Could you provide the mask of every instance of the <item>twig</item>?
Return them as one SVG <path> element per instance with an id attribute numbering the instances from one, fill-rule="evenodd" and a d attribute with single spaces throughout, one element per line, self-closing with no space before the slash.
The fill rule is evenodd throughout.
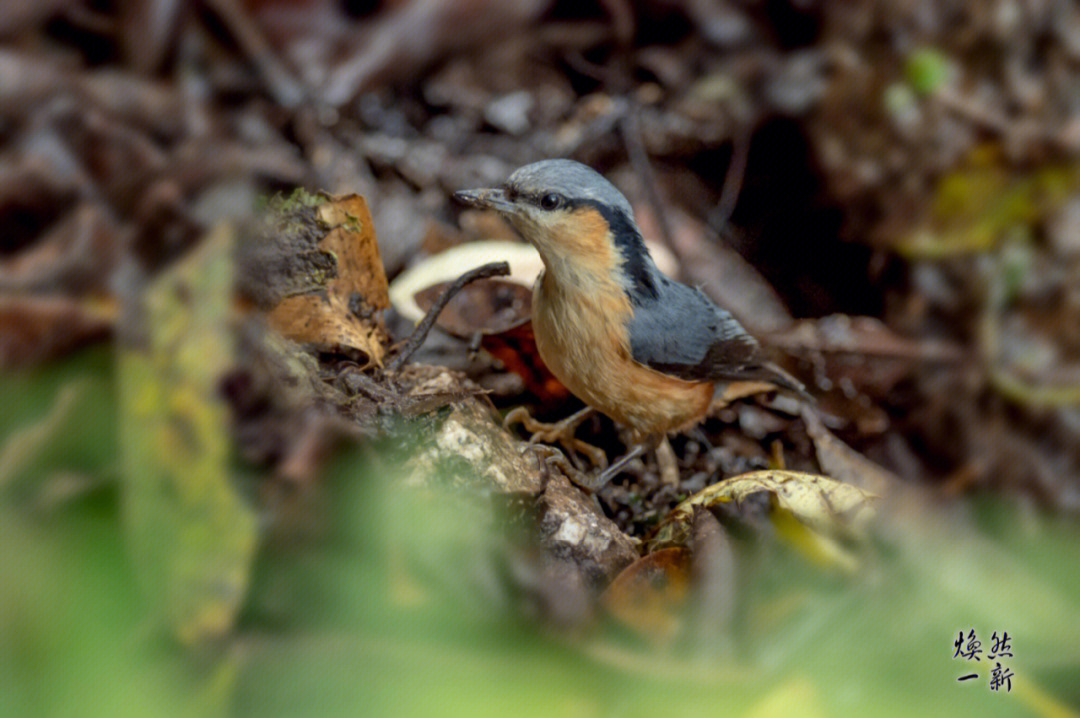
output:
<path id="1" fill-rule="evenodd" d="M 211 8 L 233 36 L 240 48 L 256 67 L 272 96 L 280 105 L 290 108 L 299 106 L 305 99 L 306 91 L 276 54 L 272 45 L 236 0 L 204 0 L 206 5 Z"/>
<path id="2" fill-rule="evenodd" d="M 580 49 L 574 48 L 563 53 L 563 58 L 571 68 L 581 74 L 609 87 L 614 87 L 619 84 L 614 72 L 610 68 L 591 61 L 586 58 Z"/>
<path id="3" fill-rule="evenodd" d="M 718 232 L 722 231 L 733 213 L 742 189 L 748 158 L 752 131 L 748 130 L 739 131 L 732 139 L 732 155 L 724 179 L 720 198 L 716 208 L 710 218 L 710 223 Z"/>
<path id="4" fill-rule="evenodd" d="M 600 4 L 610 17 L 616 38 L 622 46 L 628 46 L 633 40 L 636 22 L 633 8 L 627 0 L 600 0 Z"/>
<path id="5" fill-rule="evenodd" d="M 92 33 L 106 36 L 115 34 L 117 21 L 103 13 L 89 8 L 79 3 L 75 3 L 64 10 L 63 15 L 66 20 L 78 28 Z M 63 3 L 53 3 L 58 6 Z"/>
<path id="6" fill-rule="evenodd" d="M 1002 135 L 1007 141 L 1019 144 L 1035 141 L 1046 142 L 1056 145 L 1068 152 L 1075 149 L 1063 130 L 1035 123 L 1026 123 L 1012 120 L 1001 112 L 969 96 L 963 95 L 950 89 L 944 88 L 935 92 L 933 96 L 944 108 L 985 129 Z"/>
<path id="7" fill-rule="evenodd" d="M 1011 122 L 1008 118 L 974 99 L 944 88 L 937 90 L 933 96 L 941 105 L 968 120 L 987 129 L 1006 135 L 1012 135 L 1015 131 L 1015 123 Z"/>
<path id="8" fill-rule="evenodd" d="M 392 401 L 398 398 L 395 393 L 385 388 L 373 379 L 364 374 L 360 366 L 354 362 L 349 362 L 350 366 L 345 366 L 341 372 L 342 380 L 347 389 L 355 393 L 362 393 L 369 398 L 376 401 Z"/>
<path id="9" fill-rule="evenodd" d="M 628 156 L 635 173 L 640 177 L 649 203 L 656 218 L 663 239 L 666 245 L 681 261 L 668 217 L 664 201 L 657 186 L 655 175 L 642 138 L 637 116 L 637 107 L 631 100 L 620 120 L 619 124 Z"/>
<path id="10" fill-rule="evenodd" d="M 387 370 L 391 372 L 397 372 L 411 356 L 420 348 L 439 316 L 450 300 L 466 286 L 474 281 L 481 279 L 508 275 L 510 271 L 509 264 L 504 261 L 483 265 L 467 272 L 462 275 L 446 288 L 435 302 L 407 340 L 402 348 L 387 365 Z"/>

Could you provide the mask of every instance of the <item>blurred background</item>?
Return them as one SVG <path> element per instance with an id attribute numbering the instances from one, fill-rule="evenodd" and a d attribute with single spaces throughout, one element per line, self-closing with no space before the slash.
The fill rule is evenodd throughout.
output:
<path id="1" fill-rule="evenodd" d="M 691 715 L 1075 715 L 1080 708 L 1080 12 L 1076 0 L 201 0 L 4 0 L 0 15 L 0 715 L 377 715 L 384 714 Z M 693 434 L 673 439 L 682 483 L 661 487 L 651 458 L 593 498 L 521 464 L 518 434 L 503 432 L 487 415 L 524 404 L 546 419 L 568 415 L 575 401 L 539 367 L 527 333 L 529 268 L 460 296 L 415 355 L 400 350 L 441 285 L 474 266 L 518 251 L 508 226 L 451 202 L 454 190 L 499 184 L 520 164 L 568 156 L 598 169 L 626 193 L 662 268 L 723 304 L 819 397 L 824 426 L 754 398 L 735 401 Z M 652 536 L 674 506 L 722 478 L 784 467 L 822 474 L 866 488 L 875 513 L 858 531 L 794 532 L 769 491 L 693 514 L 689 547 L 653 553 Z M 579 433 L 614 457 L 622 446 L 610 421 L 595 419 Z M 602 548 L 561 551 L 568 521 L 583 521 Z M 356 232 L 355 245 L 321 243 L 329 230 Z M 320 301 L 314 334 L 296 329 Z M 321 193 L 345 199 L 331 211 Z"/>

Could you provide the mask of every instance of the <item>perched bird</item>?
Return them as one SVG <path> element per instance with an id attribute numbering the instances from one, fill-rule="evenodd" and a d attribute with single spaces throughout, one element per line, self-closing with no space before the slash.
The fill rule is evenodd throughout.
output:
<path id="1" fill-rule="evenodd" d="M 539 252 L 545 267 L 534 288 L 532 323 L 539 353 L 553 374 L 589 406 L 631 429 L 636 441 L 665 437 L 667 433 L 689 428 L 705 418 L 719 381 L 763 381 L 808 398 L 801 383 L 764 359 L 760 345 L 731 314 L 716 305 L 700 291 L 670 279 L 657 269 L 644 243 L 629 202 L 607 179 L 587 166 L 571 160 L 557 159 L 532 163 L 513 172 L 501 188 L 460 191 L 453 195 L 461 202 L 501 213 Z"/>

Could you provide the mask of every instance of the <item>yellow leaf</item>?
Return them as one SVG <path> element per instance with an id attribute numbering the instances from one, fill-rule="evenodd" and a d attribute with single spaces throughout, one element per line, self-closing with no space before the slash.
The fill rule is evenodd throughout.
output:
<path id="1" fill-rule="evenodd" d="M 229 411 L 220 394 L 220 380 L 233 363 L 233 339 L 229 324 L 233 293 L 232 231 L 219 227 L 187 258 L 148 286 L 142 303 L 137 345 L 122 346 L 118 360 L 124 525 L 138 576 L 155 617 L 185 644 L 192 645 L 221 635 L 230 629 L 248 589 L 250 567 L 257 544 L 256 513 L 239 494 L 230 470 Z"/>
<path id="2" fill-rule="evenodd" d="M 650 542 L 650 551 L 664 546 L 683 545 L 688 541 L 694 506 L 711 507 L 721 503 L 740 502 L 757 493 L 766 492 L 770 494 L 775 505 L 788 512 L 802 523 L 820 534 L 859 534 L 874 513 L 870 501 L 872 494 L 853 486 L 841 483 L 824 476 L 802 472 L 778 470 L 764 470 L 751 472 L 727 479 L 707 487 L 674 508 L 657 528 Z"/>

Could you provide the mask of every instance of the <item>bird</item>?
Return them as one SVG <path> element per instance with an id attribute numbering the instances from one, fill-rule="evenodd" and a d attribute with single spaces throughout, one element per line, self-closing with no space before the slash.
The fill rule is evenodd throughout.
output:
<path id="1" fill-rule="evenodd" d="M 706 417 L 718 387 L 734 381 L 761 381 L 813 402 L 800 381 L 765 359 L 761 345 L 729 312 L 717 305 L 700 290 L 667 277 L 657 267 L 646 246 L 629 201 L 610 181 L 587 165 L 568 159 L 547 159 L 520 167 L 499 187 L 457 191 L 453 197 L 464 204 L 493 211 L 505 217 L 518 233 L 537 249 L 544 266 L 533 290 L 532 323 L 538 352 L 550 371 L 587 407 L 565 421 L 547 427 L 544 439 L 571 438 L 579 420 L 595 409 L 629 429 L 634 447 L 625 457 L 603 470 L 592 488 L 602 485 L 649 444 L 666 443 L 667 434 L 692 428 Z"/>

